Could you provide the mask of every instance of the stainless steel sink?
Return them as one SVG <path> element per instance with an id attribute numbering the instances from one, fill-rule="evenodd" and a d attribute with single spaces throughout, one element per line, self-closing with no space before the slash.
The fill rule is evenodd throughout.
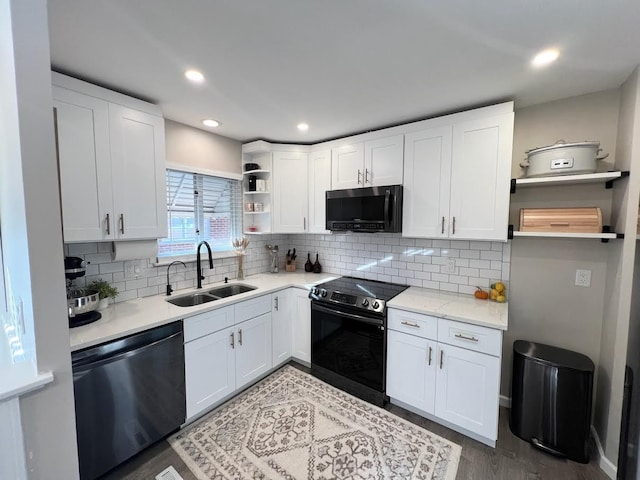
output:
<path id="1" fill-rule="evenodd" d="M 208 291 L 207 294 L 219 297 L 224 298 L 236 295 L 257 289 L 257 287 L 252 286 L 244 284 L 232 284 L 218 287 Z"/>
<path id="2" fill-rule="evenodd" d="M 181 296 L 165 300 L 174 305 L 182 307 L 188 307 L 202 304 L 217 300 L 221 298 L 220 296 L 216 296 L 205 293 L 195 293 L 187 295 Z"/>

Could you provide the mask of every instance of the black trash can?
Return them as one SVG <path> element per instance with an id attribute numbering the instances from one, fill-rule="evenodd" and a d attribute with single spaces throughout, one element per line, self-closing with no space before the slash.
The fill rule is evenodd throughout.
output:
<path id="1" fill-rule="evenodd" d="M 517 340 L 514 344 L 510 420 L 511 431 L 520 438 L 549 453 L 561 456 L 582 463 L 588 463 L 589 458 L 588 448 L 592 403 L 594 364 L 587 356 L 568 350 L 529 341 Z"/>

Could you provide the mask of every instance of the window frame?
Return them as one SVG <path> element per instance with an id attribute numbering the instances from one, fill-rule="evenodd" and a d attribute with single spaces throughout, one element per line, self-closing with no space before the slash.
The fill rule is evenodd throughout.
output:
<path id="1" fill-rule="evenodd" d="M 238 201 L 235 210 L 237 217 L 239 232 L 236 234 L 241 237 L 244 228 L 242 210 L 242 182 L 243 178 L 242 174 L 212 170 L 166 162 L 165 167 L 165 188 L 167 188 L 167 170 L 179 171 L 186 174 L 215 177 L 222 179 L 238 181 Z M 196 261 L 197 254 L 195 252 L 191 254 L 180 254 L 164 256 L 157 255 L 154 266 L 165 266 L 174 261 L 182 261 L 186 263 L 191 263 Z M 212 255 L 214 259 L 230 258 L 235 257 L 235 252 L 230 244 L 228 250 L 213 251 Z M 194 209 L 194 218 L 199 217 L 203 218 L 204 208 L 199 213 Z M 168 209 L 166 219 L 169 232 L 170 230 Z M 158 246 L 161 239 L 157 239 Z"/>

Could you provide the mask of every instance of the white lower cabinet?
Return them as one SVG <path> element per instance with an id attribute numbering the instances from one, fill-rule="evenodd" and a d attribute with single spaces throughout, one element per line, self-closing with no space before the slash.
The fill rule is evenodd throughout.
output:
<path id="1" fill-rule="evenodd" d="M 191 418 L 203 411 L 231 393 L 235 390 L 236 379 L 235 352 L 231 344 L 234 331 L 230 329 L 224 329 L 185 344 L 185 373 L 186 395 L 186 418 Z"/>
<path id="2" fill-rule="evenodd" d="M 266 295 L 232 305 L 193 316 L 184 320 L 185 357 L 186 413 L 187 420 L 191 420 L 233 393 L 261 376 L 272 368 L 271 295 Z"/>
<path id="3" fill-rule="evenodd" d="M 275 293 L 271 295 L 272 301 L 272 316 L 271 320 L 272 332 L 272 362 L 274 367 L 279 365 L 289 360 L 292 355 L 292 312 L 291 307 L 292 289 L 287 289 Z"/>
<path id="4" fill-rule="evenodd" d="M 435 404 L 435 388 L 436 368 L 435 364 L 436 342 L 415 336 L 389 330 L 388 334 L 387 383 L 387 394 L 393 398 L 414 406 L 428 413 L 434 414 Z"/>
<path id="5" fill-rule="evenodd" d="M 294 288 L 292 293 L 293 297 L 292 306 L 292 357 L 296 359 L 307 363 L 311 363 L 311 303 L 308 297 L 309 292 L 306 290 Z"/>
<path id="6" fill-rule="evenodd" d="M 499 404 L 500 358 L 448 345 L 440 344 L 438 354 L 438 367 L 436 377 L 435 416 L 490 439 L 497 439 L 498 414 Z"/>
<path id="7" fill-rule="evenodd" d="M 236 366 L 235 370 L 236 382 L 236 388 L 241 388 L 271 369 L 272 365 L 271 332 L 271 313 L 267 313 L 257 317 L 246 321 L 236 325 Z"/>
<path id="8" fill-rule="evenodd" d="M 501 332 L 497 330 L 389 308 L 387 356 L 387 393 L 392 399 L 414 409 L 436 421 L 441 420 L 448 426 L 461 429 L 462 433 L 470 434 L 478 440 L 494 447 L 497 438 L 499 401 L 501 340 Z M 456 346 L 445 343 L 450 337 L 464 346 Z"/>

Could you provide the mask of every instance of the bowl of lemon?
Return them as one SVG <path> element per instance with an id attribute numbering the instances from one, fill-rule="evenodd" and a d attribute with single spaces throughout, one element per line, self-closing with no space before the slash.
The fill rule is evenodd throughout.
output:
<path id="1" fill-rule="evenodd" d="M 507 289 L 505 284 L 501 281 L 497 281 L 490 284 L 489 300 L 494 301 L 500 303 L 505 303 L 507 300 L 506 295 Z"/>

